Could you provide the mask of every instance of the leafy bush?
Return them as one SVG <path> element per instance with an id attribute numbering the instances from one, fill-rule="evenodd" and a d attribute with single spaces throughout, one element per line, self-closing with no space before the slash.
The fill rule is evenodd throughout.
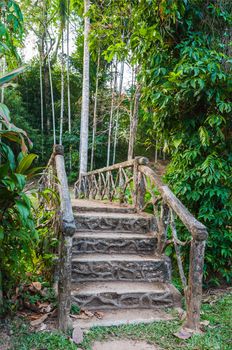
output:
<path id="1" fill-rule="evenodd" d="M 19 129 L 12 124 L 9 115 L 9 111 L 5 105 L 0 104 L 0 113 L 1 117 L 0 121 L 3 125 L 3 129 L 0 132 L 1 137 L 0 148 L 1 161 L 0 170 L 0 249 L 1 269 L 3 281 L 3 286 L 8 289 L 11 285 L 17 283 L 18 279 L 21 278 L 31 254 L 33 248 L 38 237 L 35 227 L 35 224 L 31 209 L 32 205 L 29 196 L 25 193 L 26 180 L 37 172 L 38 168 L 31 168 L 32 163 L 37 156 L 33 154 L 28 154 L 25 142 L 25 134 L 23 130 Z"/>
<path id="2" fill-rule="evenodd" d="M 2 138 L 0 144 L 1 165 L 0 166 L 0 262 L 3 285 L 3 291 L 9 300 L 5 305 L 8 310 L 14 311 L 18 305 L 15 301 L 15 288 L 33 281 L 37 281 L 43 273 L 43 280 L 51 281 L 51 276 L 53 272 L 55 252 L 57 252 L 58 238 L 55 233 L 54 210 L 44 210 L 44 201 L 40 200 L 41 196 L 48 203 L 54 202 L 58 205 L 59 199 L 52 190 L 46 189 L 40 192 L 32 190 L 28 191 L 26 186 L 27 180 L 39 172 L 41 168 L 32 168 L 32 163 L 38 157 L 34 154 L 28 154 L 26 151 L 26 145 L 24 139 L 25 133 L 10 123 L 9 112 L 5 105 L 0 105 L 0 111 L 5 117 L 5 126 L 1 133 Z M 14 303 L 10 302 L 13 295 Z M 10 124 L 10 130 L 6 128 Z"/>

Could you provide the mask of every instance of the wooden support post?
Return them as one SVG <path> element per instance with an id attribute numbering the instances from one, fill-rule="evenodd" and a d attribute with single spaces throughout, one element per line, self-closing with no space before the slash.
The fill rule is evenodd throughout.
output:
<path id="1" fill-rule="evenodd" d="M 169 207 L 166 203 L 162 202 L 161 204 L 160 215 L 159 221 L 158 228 L 159 228 L 158 245 L 157 251 L 158 249 L 159 254 L 163 254 L 166 245 L 167 239 L 167 233 L 169 222 L 169 214 L 170 216 L 169 210 L 170 212 Z"/>
<path id="2" fill-rule="evenodd" d="M 121 205 L 124 201 L 124 183 L 125 185 L 122 172 L 122 168 L 120 166 L 119 171 L 119 201 Z"/>
<path id="3" fill-rule="evenodd" d="M 134 207 L 136 210 L 137 212 L 138 208 L 138 186 L 139 188 L 138 177 L 139 174 L 138 169 L 138 164 L 139 158 L 135 158 L 133 168 L 133 181 L 134 187 L 132 191 L 132 198 Z"/>
<path id="4" fill-rule="evenodd" d="M 145 204 L 145 200 L 146 188 L 144 178 L 144 176 L 139 170 L 138 175 L 138 209 L 141 210 L 142 210 Z"/>
<path id="5" fill-rule="evenodd" d="M 200 311 L 202 299 L 202 286 L 203 274 L 204 258 L 205 244 L 205 240 L 200 240 L 194 239 L 191 241 L 190 258 L 189 278 L 188 285 L 186 295 L 186 303 L 187 313 L 186 320 L 182 328 L 187 328 L 194 332 L 200 331 Z"/>
<path id="6" fill-rule="evenodd" d="M 58 326 L 60 330 L 66 332 L 68 328 L 69 322 L 69 318 L 71 302 L 71 269 L 72 247 L 72 237 L 74 233 L 76 228 L 73 214 L 66 173 L 64 160 L 63 151 L 60 147 L 56 149 L 55 161 L 57 174 L 58 181 L 59 179 L 58 188 L 60 197 L 61 223 L 61 232 L 60 255 L 59 281 L 58 284 Z"/>
<path id="7" fill-rule="evenodd" d="M 137 171 L 136 176 L 137 174 L 137 179 L 136 202 L 136 206 L 137 210 L 141 210 L 144 207 L 145 201 L 146 188 L 145 184 L 144 177 L 143 173 L 139 170 L 139 166 L 141 165 L 145 165 L 149 164 L 149 160 L 147 158 L 143 157 L 136 157 Z"/>
<path id="8" fill-rule="evenodd" d="M 72 243 L 72 237 L 64 235 L 66 234 L 62 232 L 61 234 L 61 238 L 59 260 L 60 269 L 59 270 L 58 295 L 58 327 L 61 331 L 66 332 L 69 326 L 69 317 L 71 305 L 71 265 Z"/>

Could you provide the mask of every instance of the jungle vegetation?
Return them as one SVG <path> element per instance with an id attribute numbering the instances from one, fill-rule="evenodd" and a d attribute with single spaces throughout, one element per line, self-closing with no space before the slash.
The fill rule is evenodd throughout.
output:
<path id="1" fill-rule="evenodd" d="M 217 285 L 231 282 L 232 236 L 231 232 L 232 222 L 232 117 L 232 4 L 230 0 L 142 0 L 138 1 L 110 0 L 41 0 L 1 0 L 0 5 L 0 35 L 1 93 L 0 115 L 1 127 L 0 156 L 0 245 L 1 273 L 7 284 L 3 289 L 5 294 L 23 278 L 28 278 L 28 271 L 32 274 L 38 269 L 42 271 L 52 260 L 48 246 L 57 244 L 54 239 L 46 242 L 46 232 L 40 220 L 46 220 L 36 206 L 36 193 L 28 193 L 28 180 L 45 166 L 50 156 L 54 142 L 64 144 L 66 163 L 70 184 L 77 179 L 79 170 L 95 169 L 140 155 L 146 156 L 155 163 L 165 160 L 165 170 L 164 179 L 197 219 L 207 226 L 209 233 L 205 261 L 205 285 Z M 179 226 L 180 233 L 185 237 L 186 231 Z M 25 67 L 18 71 L 13 71 L 20 67 Z"/>

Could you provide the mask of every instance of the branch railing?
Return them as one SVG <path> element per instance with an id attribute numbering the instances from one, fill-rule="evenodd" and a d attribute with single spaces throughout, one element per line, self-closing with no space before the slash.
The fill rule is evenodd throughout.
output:
<path id="1" fill-rule="evenodd" d="M 80 198 L 100 200 L 107 200 L 111 202 L 116 202 L 122 205 L 132 205 L 137 212 L 142 211 L 149 211 L 154 214 L 158 236 L 158 254 L 163 254 L 168 244 L 173 243 L 177 259 L 177 263 L 184 292 L 186 304 L 186 318 L 183 327 L 195 331 L 200 331 L 200 311 L 202 296 L 202 286 L 205 244 L 208 235 L 206 227 L 195 218 L 173 193 L 168 186 L 164 184 L 156 174 L 149 166 L 148 158 L 138 157 L 134 159 L 97 170 L 82 174 L 74 186 L 75 197 Z M 189 271 L 187 279 L 184 273 L 181 254 L 181 247 L 190 243 Z M 190 234 L 190 240 L 183 242 L 177 237 L 176 221 L 177 217 L 187 229 Z"/>
<path id="2" fill-rule="evenodd" d="M 71 201 L 65 167 L 63 146 L 58 145 L 54 145 L 53 152 L 46 168 L 43 172 L 43 174 L 39 181 L 39 192 L 42 193 L 43 189 L 48 189 L 59 199 L 54 201 L 54 197 L 51 197 L 48 202 L 41 194 L 40 198 L 44 205 L 44 210 L 54 210 L 54 228 L 59 239 L 58 264 L 58 272 L 59 276 L 58 281 L 58 326 L 60 330 L 67 331 L 71 304 L 71 263 L 72 237 L 76 228 L 73 214 Z"/>

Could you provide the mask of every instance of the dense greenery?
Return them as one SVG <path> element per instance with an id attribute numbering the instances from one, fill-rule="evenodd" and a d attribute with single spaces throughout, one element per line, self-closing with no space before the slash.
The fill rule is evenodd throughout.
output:
<path id="1" fill-rule="evenodd" d="M 109 123 L 111 112 L 113 116 L 113 130 L 110 148 L 116 147 L 116 162 L 127 159 L 129 132 L 136 92 L 140 92 L 135 154 L 147 156 L 153 160 L 157 152 L 169 160 L 165 178 L 177 195 L 196 217 L 208 227 L 209 237 L 206 252 L 205 281 L 216 284 L 222 281 L 231 282 L 232 237 L 231 233 L 232 203 L 231 193 L 232 185 L 231 171 L 232 167 L 231 125 L 232 99 L 232 67 L 231 44 L 232 6 L 229 0 L 209 2 L 201 0 L 170 1 L 166 0 L 143 0 L 139 1 L 109 0 L 99 1 L 91 1 L 90 17 L 91 27 L 89 46 L 91 51 L 90 68 L 90 114 L 89 159 L 92 139 L 94 104 L 97 97 L 97 128 L 94 158 L 94 168 L 106 166 L 106 158 Z M 18 49 L 31 35 L 35 37 L 36 47 L 34 56 L 27 65 L 27 70 L 17 78 L 17 84 L 12 84 L 3 90 L 1 96 L 11 112 L 11 118 L 14 124 L 27 131 L 34 144 L 33 152 L 38 155 L 37 165 L 45 165 L 50 155 L 53 142 L 52 98 L 53 96 L 57 141 L 60 129 L 61 101 L 61 75 L 65 72 L 64 115 L 62 140 L 66 151 L 67 170 L 71 181 L 76 180 L 79 166 L 79 153 L 83 51 L 83 1 L 70 1 L 70 11 L 62 5 L 67 5 L 66 1 L 48 0 L 37 2 L 27 0 L 20 3 L 21 11 L 16 1 L 3 1 L 0 5 L 0 55 L 3 71 L 19 67 Z M 1 190 L 6 191 L 11 202 L 1 201 L 0 239 L 2 251 L 12 251 L 11 255 L 4 257 L 5 274 L 15 271 L 18 276 L 24 260 L 30 265 L 24 254 L 27 250 L 24 242 L 37 244 L 35 261 L 39 264 L 48 251 L 42 249 L 45 233 L 41 227 L 35 229 L 37 217 L 32 218 L 32 205 L 25 191 L 28 174 L 19 169 L 21 163 L 36 158 L 25 151 L 25 132 L 17 131 L 24 149 L 15 144 L 15 139 L 1 142 Z M 60 53 L 62 32 L 67 22 L 67 16 L 72 28 L 72 52 L 68 55 Z M 68 124 L 68 91 L 67 62 L 70 68 L 71 131 Z M 122 92 L 120 92 L 120 73 L 122 62 L 125 66 Z M 184 237 L 187 233 L 180 227 L 180 232 Z M 100 63 L 99 73 L 97 77 L 98 56 Z M 50 264 L 52 258 L 48 253 L 47 258 Z M 53 93 L 51 89 L 50 72 L 53 85 Z M 23 14 L 25 28 L 23 37 Z M 9 111 L 2 107 L 8 116 Z M 46 223 L 50 217 L 44 217 Z M 17 253 L 17 262 L 13 251 Z M 97 83 L 98 91 L 95 97 Z"/>
<path id="2" fill-rule="evenodd" d="M 200 1 L 174 1 L 143 1 L 132 3 L 114 1 L 106 8 L 101 7 L 94 19 L 96 23 L 93 36 L 99 35 L 108 45 L 104 55 L 110 60 L 115 55 L 129 59 L 131 63 L 139 65 L 139 81 L 142 87 L 142 97 L 140 105 L 140 125 L 139 132 L 143 132 L 146 124 L 146 141 L 138 134 L 138 140 L 154 150 L 154 139 L 164 143 L 164 150 L 169 153 L 170 161 L 166 178 L 174 191 L 196 217 L 208 227 L 209 237 L 206 253 L 206 267 L 205 274 L 207 280 L 216 283 L 223 277 L 228 283 L 231 279 L 231 238 L 232 199 L 231 194 L 232 184 L 231 180 L 232 160 L 231 134 L 232 86 L 231 36 L 228 30 L 232 25 L 231 5 L 229 1 L 216 1 L 212 4 Z M 112 25 L 107 35 L 100 30 L 107 23 Z M 126 23 L 125 36 L 121 37 Z"/>

